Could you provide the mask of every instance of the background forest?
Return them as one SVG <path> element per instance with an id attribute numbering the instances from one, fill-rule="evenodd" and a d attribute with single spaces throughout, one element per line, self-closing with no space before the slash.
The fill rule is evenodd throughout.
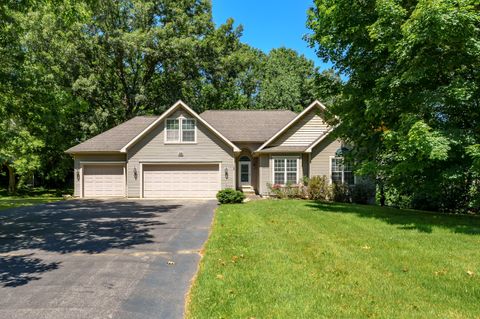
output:
<path id="1" fill-rule="evenodd" d="M 315 99 L 322 101 L 342 121 L 336 134 L 355 147 L 349 155 L 356 164 L 357 174 L 363 174 L 377 180 L 379 202 L 395 206 L 455 212 L 479 212 L 480 205 L 480 6 L 477 0 L 358 0 L 315 0 L 304 18 L 311 32 L 305 38 L 320 58 L 333 63 L 335 70 L 319 71 L 310 60 L 288 48 L 278 48 L 266 54 L 241 42 L 242 27 L 235 27 L 232 19 L 216 27 L 212 20 L 211 2 L 206 0 L 173 0 L 139 1 L 132 0 L 50 1 L 19 0 L 3 2 L 0 9 L 0 185 L 8 185 L 13 193 L 15 184 L 27 185 L 35 175 L 36 184 L 48 187 L 70 186 L 72 160 L 62 151 L 82 141 L 137 115 L 160 114 L 180 98 L 199 112 L 208 109 L 288 109 L 299 111 Z"/>

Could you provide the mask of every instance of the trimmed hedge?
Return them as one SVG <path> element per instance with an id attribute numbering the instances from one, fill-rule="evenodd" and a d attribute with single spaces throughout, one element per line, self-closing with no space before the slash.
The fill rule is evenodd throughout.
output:
<path id="1" fill-rule="evenodd" d="M 229 188 L 227 188 L 219 191 L 216 196 L 220 204 L 227 204 L 242 203 L 245 198 L 245 196 L 243 192 L 239 191 Z"/>

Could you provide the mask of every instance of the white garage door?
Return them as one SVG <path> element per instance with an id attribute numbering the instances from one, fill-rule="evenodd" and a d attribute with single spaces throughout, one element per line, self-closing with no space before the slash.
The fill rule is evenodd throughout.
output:
<path id="1" fill-rule="evenodd" d="M 84 165 L 84 197 L 102 197 L 125 196 L 125 188 L 124 169 L 123 165 Z"/>
<path id="2" fill-rule="evenodd" d="M 218 190 L 220 190 L 220 177 L 218 164 L 186 164 L 182 165 L 143 165 L 143 181 L 144 185 L 143 190 L 145 198 L 214 198 Z"/>

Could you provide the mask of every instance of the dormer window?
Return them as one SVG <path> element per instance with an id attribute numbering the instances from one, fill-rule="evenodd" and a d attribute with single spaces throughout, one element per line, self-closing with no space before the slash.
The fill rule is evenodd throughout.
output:
<path id="1" fill-rule="evenodd" d="M 180 117 L 175 119 L 166 119 L 165 143 L 196 143 L 196 119 Z"/>

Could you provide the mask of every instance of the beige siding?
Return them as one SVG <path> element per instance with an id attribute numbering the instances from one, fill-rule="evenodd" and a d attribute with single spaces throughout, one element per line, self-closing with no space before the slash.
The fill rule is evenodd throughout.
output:
<path id="1" fill-rule="evenodd" d="M 84 154 L 80 155 L 74 155 L 74 196 L 81 196 L 81 190 L 82 180 L 83 174 L 81 164 L 91 162 L 119 162 L 123 161 L 127 160 L 125 154 Z M 79 174 L 79 178 L 77 178 L 77 171 Z"/>
<path id="2" fill-rule="evenodd" d="M 128 150 L 127 179 L 127 193 L 129 197 L 140 197 L 141 181 L 141 162 L 176 163 L 212 162 L 220 162 L 221 166 L 221 188 L 234 188 L 236 172 L 235 167 L 234 154 L 232 148 L 219 138 L 201 123 L 197 121 L 197 143 L 193 144 L 164 144 L 164 122 L 161 123 L 142 139 Z M 187 117 L 191 116 L 184 111 L 178 111 L 170 117 L 177 117 L 181 115 Z M 137 179 L 134 178 L 134 168 L 136 168 L 138 174 Z M 228 169 L 228 179 L 225 175 L 225 169 Z"/>
<path id="3" fill-rule="evenodd" d="M 271 145 L 274 146 L 308 146 L 314 142 L 324 132 L 328 130 L 328 126 L 322 118 L 317 114 L 320 111 L 316 108 L 314 108 L 306 114 L 296 123 L 286 131 L 277 138 Z"/>
<path id="4" fill-rule="evenodd" d="M 271 183 L 271 174 L 270 163 L 270 159 L 269 155 L 261 155 L 259 158 L 259 186 L 258 190 L 261 195 L 268 195 L 268 190 L 267 183 Z"/>
<path id="5" fill-rule="evenodd" d="M 320 176 L 324 175 L 330 178 L 330 157 L 335 155 L 335 153 L 342 145 L 341 141 L 328 137 L 323 141 L 318 144 L 312 151 L 311 155 L 310 170 L 310 177 L 319 175 Z"/>
<path id="6" fill-rule="evenodd" d="M 301 178 L 302 177 L 309 177 L 309 172 L 310 168 L 309 161 L 309 154 L 302 154 L 302 168 L 303 170 Z"/>
<path id="7" fill-rule="evenodd" d="M 299 167 L 298 168 L 298 176 L 299 182 L 301 182 L 306 170 L 309 169 L 304 167 L 305 163 L 302 156 L 303 154 L 291 154 L 284 153 L 286 154 L 279 154 L 261 155 L 259 159 L 260 164 L 259 173 L 259 193 L 262 195 L 269 195 L 268 184 L 273 184 L 273 178 L 272 174 L 273 166 L 273 157 L 299 157 L 300 159 L 298 162 Z"/>

